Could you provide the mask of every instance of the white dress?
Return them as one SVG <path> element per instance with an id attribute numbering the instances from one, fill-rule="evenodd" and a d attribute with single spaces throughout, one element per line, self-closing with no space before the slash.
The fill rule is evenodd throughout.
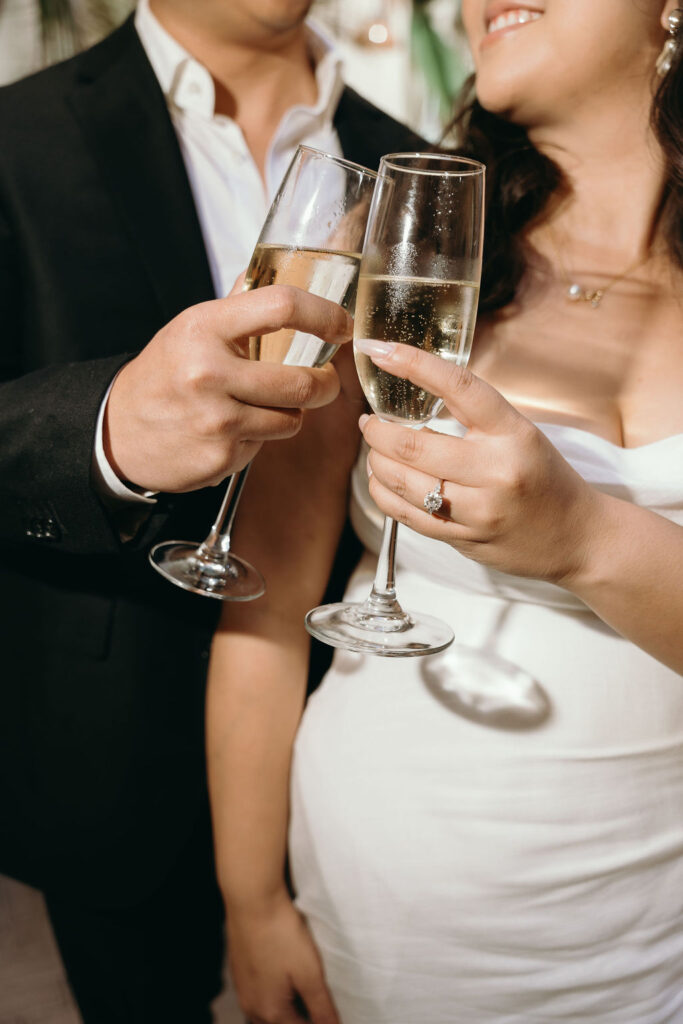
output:
<path id="1" fill-rule="evenodd" d="M 386 659 L 338 651 L 328 675 L 307 706 L 296 743 L 292 777 L 291 860 L 297 900 L 312 929 L 343 1024 L 666 1024 L 683 1022 L 683 678 L 613 632 L 587 608 L 559 587 L 489 571 L 445 546 L 402 528 L 398 539 L 398 594 L 404 606 L 448 619 L 460 642 L 492 651 L 530 673 L 544 690 L 549 714 L 524 728 L 466 718 L 438 696 L 429 680 L 448 671 L 448 653 L 430 658 Z M 596 487 L 647 507 L 683 525 L 683 434 L 628 451 L 575 427 L 539 425 L 565 458 Z M 373 576 L 382 518 L 369 498 L 363 464 L 354 478 L 354 524 L 368 550 L 348 589 L 349 599 L 364 600 Z"/>

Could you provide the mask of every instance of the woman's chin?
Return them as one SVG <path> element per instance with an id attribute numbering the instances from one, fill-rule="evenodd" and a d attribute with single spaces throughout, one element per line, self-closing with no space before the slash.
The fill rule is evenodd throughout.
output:
<path id="1" fill-rule="evenodd" d="M 557 87 L 566 76 L 551 64 L 547 54 L 520 54 L 520 60 L 510 60 L 507 54 L 493 52 L 484 56 L 477 62 L 476 75 L 476 91 L 479 102 L 487 111 L 518 124 L 527 124 L 526 119 L 544 118 L 544 112 L 551 113 L 555 104 L 562 98 L 562 90 Z"/>
<path id="2" fill-rule="evenodd" d="M 476 80 L 476 88 L 477 98 L 482 107 L 493 114 L 504 116 L 517 105 L 517 99 L 519 90 L 516 81 L 496 75 L 495 76 L 479 71 Z"/>
<path id="3" fill-rule="evenodd" d="M 519 123 L 516 114 L 517 110 L 517 106 L 514 102 L 510 93 L 506 92 L 480 90 L 477 88 L 477 98 L 481 107 L 490 113 L 513 123 Z"/>
<path id="4" fill-rule="evenodd" d="M 529 98 L 521 88 L 515 82 L 503 83 L 488 83 L 485 79 L 481 81 L 477 78 L 476 91 L 478 103 L 488 112 L 509 122 L 527 128 L 547 122 L 537 92 L 533 98 Z"/>

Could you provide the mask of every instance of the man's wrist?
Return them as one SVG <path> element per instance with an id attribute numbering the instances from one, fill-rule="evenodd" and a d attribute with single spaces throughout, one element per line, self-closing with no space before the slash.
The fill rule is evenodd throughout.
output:
<path id="1" fill-rule="evenodd" d="M 155 505 L 158 492 L 147 490 L 139 487 L 130 481 L 122 480 L 113 469 L 107 457 L 104 444 L 104 421 L 107 404 L 117 374 L 112 380 L 100 406 L 96 427 L 92 463 L 92 473 L 93 485 L 102 499 L 109 504 L 134 504 Z"/>

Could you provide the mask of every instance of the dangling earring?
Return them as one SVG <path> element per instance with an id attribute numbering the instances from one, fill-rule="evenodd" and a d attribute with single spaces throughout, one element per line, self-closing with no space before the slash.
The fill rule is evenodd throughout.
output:
<path id="1" fill-rule="evenodd" d="M 678 37 L 679 33 L 683 27 L 683 9 L 677 8 L 672 11 L 668 16 L 667 21 L 667 25 L 670 36 L 666 41 L 656 61 L 656 68 L 658 75 L 662 77 L 666 75 L 671 68 L 676 50 L 680 41 Z"/>

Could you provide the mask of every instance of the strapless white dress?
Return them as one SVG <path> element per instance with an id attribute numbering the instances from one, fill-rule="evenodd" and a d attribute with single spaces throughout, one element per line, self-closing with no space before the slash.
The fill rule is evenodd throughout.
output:
<path id="1" fill-rule="evenodd" d="M 486 570 L 449 548 L 402 528 L 399 532 L 397 584 L 402 604 L 449 620 L 459 641 L 507 659 L 537 679 L 547 700 L 548 715 L 524 728 L 458 714 L 434 691 L 433 676 L 449 672 L 448 653 L 430 658 L 388 659 L 337 652 L 331 670 L 307 706 L 296 743 L 292 775 L 290 855 L 297 900 L 312 929 L 343 1024 L 666 1024 L 683 1022 L 683 678 L 616 634 L 571 595 L 552 585 Z M 595 487 L 647 507 L 683 525 L 683 434 L 628 451 L 574 427 L 539 425 L 564 456 Z M 372 580 L 382 520 L 368 494 L 363 463 L 354 475 L 354 525 L 368 549 L 347 590 L 348 599 L 364 600 Z"/>

